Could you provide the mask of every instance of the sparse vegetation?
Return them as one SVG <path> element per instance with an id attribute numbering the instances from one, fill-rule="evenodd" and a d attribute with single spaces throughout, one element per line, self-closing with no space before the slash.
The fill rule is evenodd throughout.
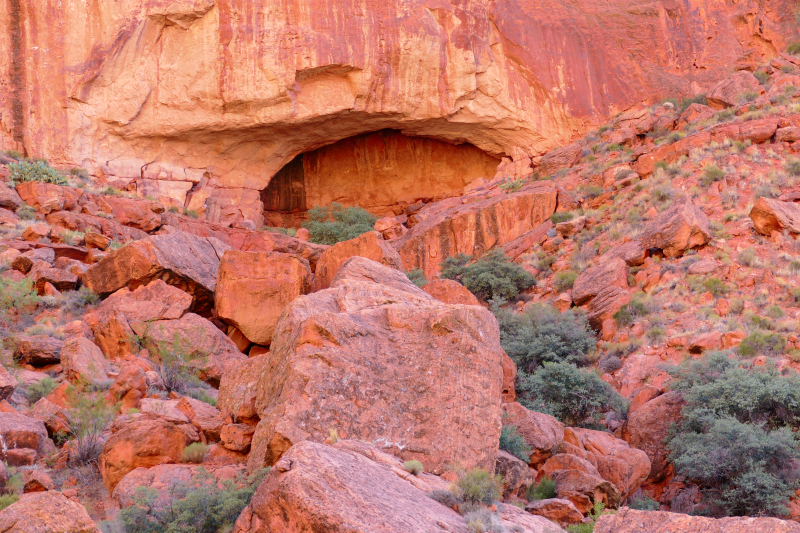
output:
<path id="1" fill-rule="evenodd" d="M 47 162 L 42 160 L 32 161 L 27 161 L 23 160 L 16 163 L 11 163 L 6 166 L 10 172 L 10 179 L 12 184 L 22 182 L 36 181 L 61 185 L 67 185 L 68 181 L 66 177 L 62 176 L 59 172 L 51 167 Z"/>
<path id="2" fill-rule="evenodd" d="M 72 406 L 69 410 L 70 436 L 73 441 L 72 452 L 70 456 L 70 462 L 75 465 L 95 464 L 101 452 L 104 441 L 103 433 L 114 417 L 118 407 L 108 403 L 102 394 L 93 394 L 86 391 L 79 391 L 74 388 L 70 388 L 67 394 Z"/>
<path id="3" fill-rule="evenodd" d="M 744 339 L 743 339 L 738 347 L 738 353 L 744 357 L 752 357 L 758 355 L 776 356 L 783 353 L 785 345 L 785 339 L 777 333 L 756 330 L 751 333 Z"/>
<path id="4" fill-rule="evenodd" d="M 197 464 L 201 463 L 207 451 L 208 447 L 207 445 L 201 442 L 194 442 L 185 447 L 181 454 L 181 462 L 186 463 L 192 463 Z"/>
<path id="5" fill-rule="evenodd" d="M 493 476 L 485 470 L 478 468 L 474 468 L 460 474 L 459 478 L 456 484 L 458 491 L 458 495 L 462 501 L 469 503 L 490 505 L 500 497 L 502 483 L 503 481 L 501 475 Z"/>
<path id="6" fill-rule="evenodd" d="M 511 424 L 502 426 L 499 444 L 499 448 L 527 463 L 529 461 L 532 450 L 525 440 L 523 436 L 518 433 L 515 425 Z"/>
<path id="7" fill-rule="evenodd" d="M 555 482 L 549 476 L 543 476 L 541 480 L 537 483 L 535 483 L 528 488 L 526 495 L 529 501 L 535 501 L 556 498 L 557 494 L 555 488 Z"/>
<path id="8" fill-rule="evenodd" d="M 362 234 L 372 230 L 377 218 L 360 207 L 352 207 L 346 208 L 338 203 L 333 203 L 327 207 L 314 207 L 308 211 L 308 221 L 304 223 L 303 227 L 309 230 L 309 240 L 314 243 L 331 245 L 357 237 Z"/>
<path id="9" fill-rule="evenodd" d="M 416 268 L 406 273 L 410 281 L 415 285 L 420 288 L 425 286 L 428 282 L 427 278 L 425 277 L 424 273 L 420 268 Z"/>
<path id="10" fill-rule="evenodd" d="M 35 402 L 51 393 L 59 384 L 52 378 L 48 376 L 38 382 L 31 385 L 26 389 L 26 394 L 28 401 L 32 404 L 37 403 Z"/>
<path id="11" fill-rule="evenodd" d="M 406 471 L 416 476 L 418 476 L 424 472 L 424 465 L 420 461 L 416 460 L 410 460 L 404 462 L 403 466 Z"/>

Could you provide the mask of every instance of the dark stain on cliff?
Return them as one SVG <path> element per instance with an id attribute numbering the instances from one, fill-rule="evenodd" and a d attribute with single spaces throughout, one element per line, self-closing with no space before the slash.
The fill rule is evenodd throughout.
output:
<path id="1" fill-rule="evenodd" d="M 13 124 L 12 128 L 13 139 L 20 146 L 24 146 L 24 106 L 23 102 L 25 70 L 25 60 L 23 52 L 23 36 L 22 19 L 21 0 L 9 0 L 9 10 L 10 16 L 9 25 L 12 59 L 11 63 L 10 80 L 12 92 L 11 101 Z"/>

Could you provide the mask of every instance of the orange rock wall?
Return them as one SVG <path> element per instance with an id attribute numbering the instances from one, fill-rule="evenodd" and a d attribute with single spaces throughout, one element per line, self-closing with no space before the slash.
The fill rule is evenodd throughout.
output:
<path id="1" fill-rule="evenodd" d="M 393 206 L 402 203 L 411 204 L 421 198 L 436 199 L 460 195 L 465 185 L 481 177 L 491 180 L 500 161 L 469 144 L 455 145 L 432 139 L 408 137 L 391 130 L 346 139 L 303 156 L 307 206 L 327 205 L 334 201 L 349 205 L 358 205 L 378 215 L 391 215 Z"/>
<path id="2" fill-rule="evenodd" d="M 220 223 L 258 215 L 258 193 L 282 166 L 297 155 L 359 134 L 390 128 L 409 134 L 471 144 L 493 155 L 508 154 L 516 146 L 533 156 L 564 143 L 605 118 L 639 101 L 701 89 L 743 62 L 758 62 L 782 49 L 793 30 L 792 0 L 573 0 L 464 0 L 455 4 L 429 0 L 39 0 L 3 0 L 0 9 L 0 149 L 14 148 L 65 165 L 78 165 L 109 179 L 145 179 L 150 190 L 192 191 L 178 200 Z"/>

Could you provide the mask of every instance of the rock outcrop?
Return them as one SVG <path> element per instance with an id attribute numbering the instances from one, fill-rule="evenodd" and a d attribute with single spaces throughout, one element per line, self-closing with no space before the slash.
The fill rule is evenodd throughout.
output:
<path id="1" fill-rule="evenodd" d="M 663 480 L 667 466 L 667 450 L 664 442 L 672 425 L 680 420 L 680 414 L 685 403 L 680 393 L 676 391 L 672 391 L 652 399 L 631 413 L 622 430 L 622 438 L 632 446 L 647 453 L 651 463 L 651 469 L 647 479 L 655 482 Z"/>
<path id="2" fill-rule="evenodd" d="M 0 531 L 10 533 L 101 533 L 101 531 L 91 519 L 83 505 L 67 498 L 58 491 L 51 490 L 26 494 L 17 502 L 0 511 Z"/>
<path id="3" fill-rule="evenodd" d="M 691 198 L 685 197 L 676 201 L 665 211 L 652 220 L 645 228 L 640 238 L 641 243 L 644 249 L 656 248 L 662 250 L 666 257 L 675 257 L 680 255 L 686 250 L 704 245 L 710 240 L 711 236 L 708 218 L 702 210 L 692 202 Z"/>
<path id="4" fill-rule="evenodd" d="M 376 232 L 370 231 L 352 239 L 335 244 L 323 253 L 318 262 L 315 274 L 313 291 L 321 290 L 329 287 L 339 269 L 345 261 L 351 257 L 357 256 L 364 257 L 399 270 L 403 270 L 403 263 L 396 250 L 391 246 Z"/>
<path id="5" fill-rule="evenodd" d="M 449 305 L 439 302 L 412 284 L 403 272 L 357 256 L 343 264 L 330 288 L 297 299 L 288 306 L 277 326 L 266 370 L 260 375 L 256 404 L 261 420 L 254 436 L 249 461 L 251 467 L 274 464 L 291 446 L 305 440 L 324 441 L 334 429 L 341 437 L 368 441 L 405 459 L 420 459 L 428 471 L 441 473 L 446 464 L 458 461 L 466 468 L 478 466 L 493 471 L 500 429 L 503 357 L 496 320 L 486 308 L 469 305 Z"/>
<path id="6" fill-rule="evenodd" d="M 755 203 L 749 214 L 753 222 L 753 226 L 758 233 L 769 236 L 774 231 L 780 232 L 785 230 L 795 235 L 800 234 L 800 204 L 761 197 Z"/>
<path id="7" fill-rule="evenodd" d="M 594 533 L 639 533 L 643 531 L 650 531 L 662 533 L 749 533 L 753 532 L 766 533 L 800 533 L 800 525 L 793 521 L 786 521 L 774 518 L 757 518 L 745 517 L 716 519 L 675 513 L 656 511 L 639 511 L 624 507 L 614 514 L 607 514 L 600 517 L 595 526 Z"/>

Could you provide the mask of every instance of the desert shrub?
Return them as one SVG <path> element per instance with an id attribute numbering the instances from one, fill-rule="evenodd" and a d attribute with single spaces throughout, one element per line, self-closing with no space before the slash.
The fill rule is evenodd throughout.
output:
<path id="1" fill-rule="evenodd" d="M 770 77 L 768 73 L 765 71 L 760 70 L 753 73 L 761 85 L 765 85 L 768 81 Z"/>
<path id="2" fill-rule="evenodd" d="M 751 267 L 756 264 L 756 251 L 752 248 L 746 248 L 740 252 L 737 259 L 739 263 L 745 266 Z"/>
<path id="3" fill-rule="evenodd" d="M 14 493 L 12 494 L 5 494 L 0 497 L 0 510 L 2 510 L 14 503 L 18 501 L 20 497 L 18 494 Z"/>
<path id="4" fill-rule="evenodd" d="M 132 505 L 119 512 L 126 531 L 140 533 L 217 533 L 231 530 L 240 513 L 249 502 L 268 469 L 262 469 L 250 475 L 240 474 L 233 479 L 219 482 L 205 470 L 200 467 L 199 474 L 190 481 L 177 483 L 161 493 L 150 487 L 138 487 L 134 493 Z"/>
<path id="5" fill-rule="evenodd" d="M 800 176 L 800 159 L 794 158 L 789 158 L 785 164 L 785 169 L 790 175 L 795 176 Z"/>
<path id="6" fill-rule="evenodd" d="M 19 281 L 15 281 L 5 278 L 0 278 L 0 315 L 4 314 L 12 309 L 16 309 L 19 313 L 28 313 L 33 311 L 40 300 L 40 298 L 34 289 L 32 280 L 28 279 L 23 279 Z"/>
<path id="7" fill-rule="evenodd" d="M 623 365 L 622 359 L 616 355 L 611 354 L 601 358 L 598 363 L 597 367 L 598 371 L 604 373 L 609 372 L 613 372 L 621 368 Z"/>
<path id="8" fill-rule="evenodd" d="M 194 353 L 189 339 L 196 333 L 191 331 L 185 331 L 182 336 L 176 333 L 170 341 L 156 341 L 152 339 L 139 340 L 151 353 L 154 357 L 153 365 L 168 393 L 173 391 L 182 394 L 186 394 L 193 389 L 202 388 L 201 381 L 188 369 L 191 364 L 200 362 L 208 358 L 209 354 Z"/>
<path id="9" fill-rule="evenodd" d="M 406 273 L 410 281 L 415 285 L 420 288 L 425 286 L 428 281 L 423 272 L 421 268 L 416 268 Z"/>
<path id="10" fill-rule="evenodd" d="M 583 186 L 582 190 L 584 194 L 588 198 L 593 199 L 599 197 L 603 192 L 602 187 L 594 185 Z"/>
<path id="11" fill-rule="evenodd" d="M 195 463 L 193 464 L 201 463 L 207 451 L 208 447 L 207 445 L 201 442 L 194 442 L 185 447 L 181 454 L 180 460 L 184 463 Z"/>
<path id="12" fill-rule="evenodd" d="M 800 41 L 794 41 L 788 45 L 786 49 L 787 53 L 794 55 L 800 55 Z"/>
<path id="13" fill-rule="evenodd" d="M 461 474 L 456 484 L 458 491 L 458 495 L 462 501 L 474 504 L 482 503 L 488 505 L 499 499 L 501 492 L 501 488 L 503 481 L 502 476 L 493 476 L 485 470 L 479 468 L 475 468 L 462 473 Z"/>
<path id="14" fill-rule="evenodd" d="M 32 404 L 51 393 L 58 385 L 54 379 L 48 376 L 38 382 L 31 385 L 26 389 L 26 396 L 29 402 Z"/>
<path id="15" fill-rule="evenodd" d="M 591 510 L 589 511 L 588 516 L 589 521 L 584 523 L 569 525 L 566 530 L 570 533 L 591 533 L 594 531 L 594 527 L 597 521 L 604 511 L 605 505 L 601 502 L 596 502 Z"/>
<path id="16" fill-rule="evenodd" d="M 69 410 L 70 436 L 73 440 L 73 447 L 69 458 L 72 464 L 82 465 L 96 462 L 101 452 L 104 441 L 103 432 L 114 418 L 117 408 L 106 401 L 102 394 L 90 394 L 85 391 L 80 392 L 76 389 L 71 387 L 67 393 L 69 399 L 72 406 Z"/>
<path id="17" fill-rule="evenodd" d="M 773 304 L 768 307 L 765 311 L 766 316 L 772 319 L 778 319 L 784 317 L 785 313 L 781 307 Z"/>
<path id="18" fill-rule="evenodd" d="M 196 210 L 188 209 L 184 209 L 183 214 L 188 217 L 196 219 L 199 218 L 199 214 Z"/>
<path id="19" fill-rule="evenodd" d="M 650 312 L 644 293 L 639 293 L 634 294 L 630 302 L 622 306 L 618 311 L 613 314 L 613 317 L 619 326 L 626 327 L 647 316 Z"/>
<path id="20" fill-rule="evenodd" d="M 525 182 L 522 178 L 517 178 L 519 179 L 509 180 L 505 181 L 499 185 L 499 188 L 508 192 L 515 192 L 522 188 Z"/>
<path id="21" fill-rule="evenodd" d="M 738 353 L 744 357 L 751 357 L 757 355 L 777 356 L 783 353 L 785 346 L 785 339 L 780 335 L 776 333 L 756 330 L 743 339 L 738 347 Z"/>
<path id="22" fill-rule="evenodd" d="M 730 287 L 717 277 L 713 277 L 705 280 L 702 284 L 705 290 L 709 292 L 716 297 L 724 295 L 730 290 Z"/>
<path id="23" fill-rule="evenodd" d="M 574 283 L 578 276 L 576 272 L 570 270 L 556 273 L 554 279 L 554 286 L 558 292 L 562 292 L 566 290 L 571 289 Z"/>
<path id="24" fill-rule="evenodd" d="M 529 461 L 532 450 L 525 440 L 523 436 L 518 433 L 516 425 L 510 424 L 502 427 L 499 443 L 499 448 L 527 463 Z"/>
<path id="25" fill-rule="evenodd" d="M 721 180 L 725 177 L 725 173 L 722 169 L 717 166 L 712 164 L 713 165 L 707 165 L 704 169 L 703 175 L 700 180 L 701 186 L 705 187 L 709 187 L 713 183 Z"/>
<path id="26" fill-rule="evenodd" d="M 641 497 L 633 499 L 629 501 L 628 506 L 632 509 L 646 511 L 657 511 L 661 508 L 659 502 L 645 494 L 642 494 Z"/>
<path id="27" fill-rule="evenodd" d="M 523 405 L 532 410 L 549 414 L 557 418 L 569 426 L 578 426 L 589 420 L 596 422 L 599 414 L 612 410 L 622 415 L 627 411 L 626 401 L 595 373 L 589 370 L 580 369 L 569 363 L 547 362 L 533 374 L 523 375 L 518 388 L 522 392 L 520 400 Z"/>
<path id="28" fill-rule="evenodd" d="M 568 310 L 562 313 L 551 306 L 536 304 L 523 314 L 517 314 L 501 309 L 496 310 L 501 332 L 501 345 L 522 372 L 533 372 L 544 362 L 570 362 L 578 364 L 585 364 L 587 354 L 595 347 L 596 341 L 584 314 L 579 311 Z"/>
<path id="29" fill-rule="evenodd" d="M 406 471 L 416 476 L 418 476 L 424 472 L 424 465 L 420 461 L 416 460 L 410 460 L 404 462 L 403 466 Z"/>
<path id="30" fill-rule="evenodd" d="M 308 211 L 308 221 L 303 224 L 310 234 L 309 240 L 314 243 L 330 245 L 355 238 L 362 234 L 372 230 L 377 218 L 360 207 L 354 207 L 346 208 L 338 203 L 333 203 L 327 207 L 317 206 Z"/>
<path id="31" fill-rule="evenodd" d="M 99 300 L 99 296 L 86 287 L 82 286 L 78 291 L 70 291 L 63 294 L 61 305 L 62 309 L 73 314 L 78 314 L 82 312 L 85 307 L 95 305 Z"/>
<path id="32" fill-rule="evenodd" d="M 513 299 L 519 296 L 520 291 L 535 285 L 535 278 L 521 267 L 510 261 L 500 250 L 493 250 L 477 261 L 470 265 L 471 256 L 461 254 L 448 258 L 441 263 L 442 269 L 441 278 L 457 280 L 475 295 L 486 300 L 491 300 L 496 298 Z"/>
<path id="33" fill-rule="evenodd" d="M 574 219 L 574 214 L 567 212 L 556 212 L 550 217 L 551 223 L 556 224 Z"/>
<path id="34" fill-rule="evenodd" d="M 800 377 L 793 373 L 784 375 L 772 365 L 757 367 L 742 364 L 729 358 L 727 352 L 711 352 L 702 360 L 690 361 L 668 370 L 674 378 L 670 386 L 681 392 L 686 402 L 680 424 L 667 439 L 670 458 L 678 473 L 695 482 L 711 496 L 711 500 L 718 508 L 718 514 L 735 515 L 780 515 L 785 513 L 785 502 L 799 486 L 795 469 L 785 467 L 800 458 L 793 431 L 800 427 Z"/>
<path id="35" fill-rule="evenodd" d="M 20 182 L 36 181 L 61 185 L 68 185 L 67 179 L 54 169 L 45 161 L 20 161 L 16 163 L 11 163 L 6 166 L 10 172 L 10 179 L 12 184 Z"/>
<path id="36" fill-rule="evenodd" d="M 469 533 L 504 533 L 506 530 L 498 516 L 487 508 L 477 508 L 466 512 L 463 516 Z"/>
<path id="37" fill-rule="evenodd" d="M 529 501 L 535 501 L 556 498 L 557 494 L 555 488 L 555 482 L 549 477 L 545 476 L 537 483 L 535 483 L 528 488 L 526 495 Z"/>
<path id="38" fill-rule="evenodd" d="M 217 399 L 210 395 L 205 387 L 203 387 L 204 383 L 200 383 L 198 387 L 188 389 L 185 392 L 186 395 L 215 407 L 217 406 Z"/>
<path id="39" fill-rule="evenodd" d="M 28 221 L 36 219 L 36 210 L 32 207 L 23 202 L 16 210 L 15 213 L 23 220 L 28 220 Z"/>
<path id="40" fill-rule="evenodd" d="M 646 336 L 649 342 L 654 343 L 660 342 L 663 338 L 665 334 L 664 329 L 658 326 L 653 326 L 646 332 Z"/>
<path id="41" fill-rule="evenodd" d="M 447 490 L 440 489 L 436 489 L 426 494 L 427 496 L 436 501 L 448 507 L 453 507 L 459 503 L 458 497 L 451 491 Z"/>

